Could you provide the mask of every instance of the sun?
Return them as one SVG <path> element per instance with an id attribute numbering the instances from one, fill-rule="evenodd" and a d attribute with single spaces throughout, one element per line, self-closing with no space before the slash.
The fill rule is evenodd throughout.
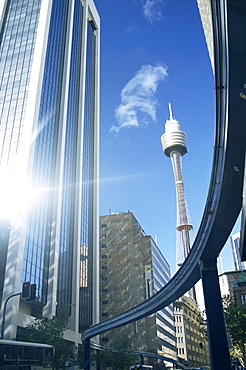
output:
<path id="1" fill-rule="evenodd" d="M 11 168 L 5 167 L 1 167 L 0 170 L 0 219 L 11 219 L 17 216 L 26 212 L 31 203 L 32 199 L 35 194 L 30 184 L 28 184 L 24 176 L 15 174 Z"/>

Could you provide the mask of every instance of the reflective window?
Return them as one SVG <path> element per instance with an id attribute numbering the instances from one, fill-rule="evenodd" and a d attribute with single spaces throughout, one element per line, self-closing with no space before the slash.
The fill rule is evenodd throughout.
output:
<path id="1" fill-rule="evenodd" d="M 25 245 L 27 260 L 23 266 L 23 280 L 37 283 L 38 295 L 41 301 L 46 302 L 46 286 L 43 286 L 43 281 L 47 281 L 48 270 L 44 270 L 44 266 L 48 263 L 52 223 L 51 221 L 52 213 L 52 189 L 55 189 L 56 180 L 54 177 L 54 155 L 57 145 L 58 115 L 58 110 L 61 92 L 60 80 L 63 63 L 63 50 L 64 48 L 68 1 L 57 1 L 53 1 L 48 40 L 40 105 L 38 121 L 39 133 L 36 139 L 32 177 L 32 182 L 35 189 L 42 189 L 36 202 L 29 213 Z M 29 9 L 29 2 L 27 14 L 32 18 Z M 26 262 L 30 259 L 30 263 Z"/>
<path id="2" fill-rule="evenodd" d="M 28 90 L 31 69 L 31 65 L 36 39 L 36 30 L 40 7 L 40 0 L 30 0 L 28 3 L 28 13 L 26 10 L 26 2 L 22 0 L 9 0 L 3 23 L 0 43 L 0 83 L 1 87 L 0 106 L 0 161 L 2 166 L 8 166 L 8 168 L 14 170 L 17 152 L 22 138 L 21 132 L 25 116 L 25 105 L 27 97 L 27 93 L 23 95 L 23 91 L 27 92 Z M 27 35 L 24 34 L 28 29 L 28 45 L 27 42 Z M 14 127 L 16 128 L 15 133 L 12 132 Z M 24 69 L 24 62 L 27 67 Z M 18 124 L 16 121 L 18 117 Z"/>
<path id="3" fill-rule="evenodd" d="M 88 22 L 87 48 L 86 69 L 85 101 L 84 127 L 83 158 L 82 200 L 81 209 L 82 210 L 81 233 L 81 245 L 88 245 L 88 253 L 91 257 L 93 245 L 92 234 L 93 229 L 92 220 L 92 202 L 94 181 L 94 118 L 95 102 L 94 98 L 95 84 L 95 41 L 94 26 L 92 22 Z M 91 305 L 92 289 L 92 258 L 88 258 L 88 276 L 87 290 L 81 290 L 80 301 L 80 331 L 82 329 L 92 322 L 92 309 Z M 83 311 L 83 307 L 88 308 Z M 82 270 L 80 274 L 84 274 Z"/>

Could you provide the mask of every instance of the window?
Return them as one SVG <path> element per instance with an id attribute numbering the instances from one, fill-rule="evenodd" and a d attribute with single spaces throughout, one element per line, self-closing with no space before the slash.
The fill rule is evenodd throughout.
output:
<path id="1" fill-rule="evenodd" d="M 241 302 L 243 306 L 246 302 L 246 295 L 241 295 Z"/>
<path id="2" fill-rule="evenodd" d="M 101 226 L 102 228 L 106 228 L 106 224 L 102 224 Z"/>
<path id="3" fill-rule="evenodd" d="M 107 270 L 107 266 L 102 266 L 102 270 Z"/>
<path id="4" fill-rule="evenodd" d="M 103 293 L 108 292 L 108 289 L 107 288 L 103 288 L 102 291 Z"/>
<path id="5" fill-rule="evenodd" d="M 107 248 L 107 245 L 106 244 L 102 244 L 101 247 L 102 248 Z"/>
<path id="6" fill-rule="evenodd" d="M 102 303 L 103 305 L 108 304 L 108 301 L 107 300 L 103 300 Z"/>
<path id="7" fill-rule="evenodd" d="M 108 337 L 104 337 L 101 339 L 103 343 L 109 342 L 108 341 Z"/>
<path id="8" fill-rule="evenodd" d="M 178 326 L 176 328 L 176 332 L 178 333 L 182 333 L 182 327 Z"/>
<path id="9" fill-rule="evenodd" d="M 107 259 L 107 255 L 102 255 L 101 258 L 103 259 Z"/>
<path id="10" fill-rule="evenodd" d="M 107 235 L 106 234 L 102 234 L 102 238 L 106 238 Z"/>
<path id="11" fill-rule="evenodd" d="M 102 317 L 107 317 L 108 315 L 108 313 L 104 312 L 102 312 Z"/>
<path id="12" fill-rule="evenodd" d="M 102 277 L 101 280 L 103 281 L 107 281 L 107 277 Z"/>

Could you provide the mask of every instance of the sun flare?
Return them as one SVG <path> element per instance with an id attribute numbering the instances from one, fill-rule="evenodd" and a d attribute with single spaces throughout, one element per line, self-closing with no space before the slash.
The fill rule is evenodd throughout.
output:
<path id="1" fill-rule="evenodd" d="M 11 171 L 7 168 L 1 168 L 0 171 L 0 219 L 10 219 L 26 212 L 35 197 L 36 192 L 23 176 L 13 174 L 13 171 Z"/>

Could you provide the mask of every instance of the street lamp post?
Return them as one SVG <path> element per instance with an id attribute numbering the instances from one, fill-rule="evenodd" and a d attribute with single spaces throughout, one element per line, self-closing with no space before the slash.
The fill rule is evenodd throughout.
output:
<path id="1" fill-rule="evenodd" d="M 21 295 L 21 292 L 17 293 L 16 293 L 12 295 L 11 295 L 5 300 L 3 312 L 2 326 L 1 329 L 1 339 L 4 339 L 4 333 L 5 325 L 5 321 L 6 309 L 7 303 L 11 298 L 16 296 Z"/>

